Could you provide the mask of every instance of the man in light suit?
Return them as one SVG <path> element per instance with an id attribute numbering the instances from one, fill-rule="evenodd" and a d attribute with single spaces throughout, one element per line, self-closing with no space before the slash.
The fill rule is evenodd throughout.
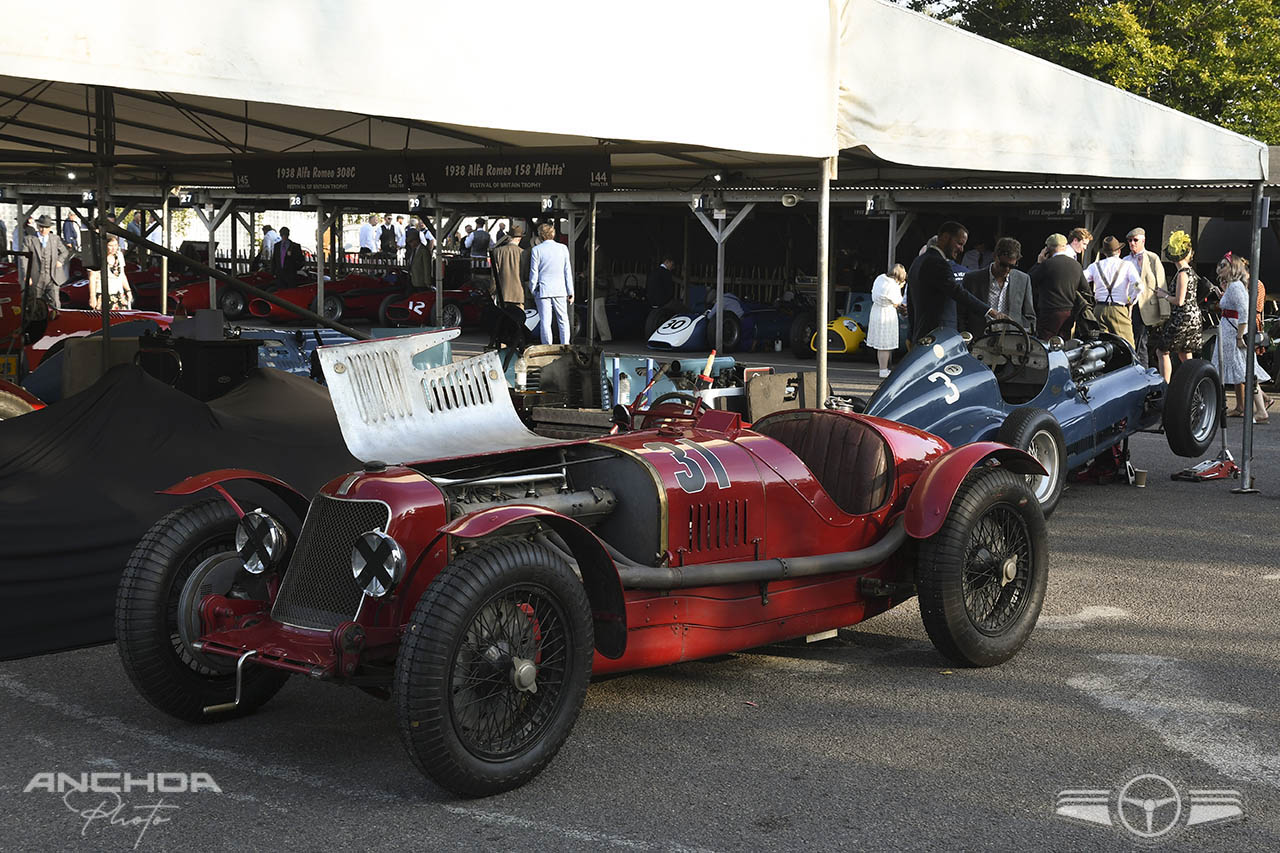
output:
<path id="1" fill-rule="evenodd" d="M 541 242 L 530 251 L 530 288 L 536 299 L 539 316 L 541 341 L 545 344 L 553 343 L 551 325 L 553 313 L 559 333 L 560 343 L 565 344 L 570 342 L 569 310 L 573 307 L 574 289 L 569 252 L 567 246 L 555 241 L 555 226 L 549 222 L 543 222 L 537 227 Z"/>
<path id="2" fill-rule="evenodd" d="M 997 241 L 992 262 L 985 267 L 964 275 L 963 285 L 966 290 L 996 311 L 1007 315 L 1034 335 L 1036 318 L 1030 276 L 1016 267 L 1022 255 L 1019 240 L 1005 237 Z M 988 318 L 983 314 L 975 311 L 967 311 L 961 329 L 977 336 L 983 333 Z"/>
<path id="3" fill-rule="evenodd" d="M 1126 234 L 1129 250 L 1126 260 L 1134 265 L 1140 276 L 1140 291 L 1132 312 L 1132 321 L 1135 350 L 1139 363 L 1144 367 L 1149 367 L 1149 332 L 1163 324 L 1170 316 L 1171 306 L 1167 298 L 1158 294 L 1165 292 L 1166 276 L 1162 262 L 1156 253 L 1145 250 L 1145 230 L 1139 226 Z"/>

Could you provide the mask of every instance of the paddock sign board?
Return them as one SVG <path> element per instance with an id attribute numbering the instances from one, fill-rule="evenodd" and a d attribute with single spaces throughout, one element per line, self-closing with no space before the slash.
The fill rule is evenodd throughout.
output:
<path id="1" fill-rule="evenodd" d="M 504 154 L 480 151 L 473 155 L 430 156 L 411 153 L 354 153 L 344 156 L 310 154 L 233 160 L 236 192 L 271 194 L 298 193 L 399 193 L 572 192 L 608 189 L 611 185 L 611 167 L 609 154 Z"/>

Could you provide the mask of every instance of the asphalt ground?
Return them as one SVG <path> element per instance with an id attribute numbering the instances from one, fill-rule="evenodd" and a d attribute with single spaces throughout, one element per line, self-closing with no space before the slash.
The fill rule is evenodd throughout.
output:
<path id="1" fill-rule="evenodd" d="M 160 714 L 133 692 L 112 645 L 0 664 L 0 850 L 490 849 L 495 850 L 1106 850 L 1131 848 L 1137 839 L 1119 829 L 1071 822 L 1053 815 L 1060 790 L 1116 790 L 1141 773 L 1160 774 L 1187 790 L 1230 789 L 1242 795 L 1243 821 L 1189 827 L 1162 838 L 1164 850 L 1280 850 L 1280 639 L 1275 604 L 1280 575 L 1275 528 L 1280 492 L 1280 421 L 1258 429 L 1255 468 L 1260 495 L 1232 495 L 1237 482 L 1181 483 L 1168 478 L 1186 462 L 1172 455 L 1160 434 L 1140 434 L 1131 441 L 1135 464 L 1149 472 L 1147 486 L 1072 484 L 1049 523 L 1051 570 L 1040 626 L 1019 655 L 1001 667 L 959 670 L 934 653 L 912 602 L 820 643 L 789 642 L 711 660 L 597 680 L 567 745 L 542 775 L 520 790 L 482 800 L 454 799 L 419 775 L 400 746 L 392 705 L 354 691 L 294 678 L 265 708 L 245 719 L 205 726 L 182 724 Z M 222 791 L 164 795 L 163 823 L 123 825 L 161 797 L 135 791 L 115 819 L 85 820 L 80 814 L 111 797 L 24 791 L 36 773 L 207 772 Z M 1228 425 L 1229 443 L 1239 457 L 1240 420 Z M 854 364 L 848 383 L 865 382 L 866 365 Z"/>

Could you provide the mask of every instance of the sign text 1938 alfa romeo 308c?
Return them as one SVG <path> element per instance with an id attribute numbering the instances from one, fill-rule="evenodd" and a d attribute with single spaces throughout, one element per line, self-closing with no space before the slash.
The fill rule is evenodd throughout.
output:
<path id="1" fill-rule="evenodd" d="M 452 792 L 479 797 L 519 786 L 541 771 L 564 743 L 578 714 L 591 674 L 651 667 L 720 654 L 858 623 L 918 593 L 925 629 L 940 652 L 962 665 L 989 666 L 1013 657 L 1036 625 L 1047 582 L 1045 521 L 1025 477 L 1044 470 L 1024 452 L 989 442 L 955 448 L 915 428 L 846 412 L 798 409 L 770 414 L 746 428 L 737 414 L 712 410 L 689 416 L 651 411 L 637 428 L 591 440 L 553 441 L 529 432 L 517 419 L 495 354 L 424 371 L 412 367 L 412 355 L 435 341 L 430 334 L 329 347 L 319 351 L 345 438 L 365 469 L 329 482 L 310 502 L 284 484 L 252 471 L 225 470 L 194 477 L 168 490 L 183 495 L 211 488 L 218 495 L 167 514 L 145 535 L 128 562 L 117 596 L 117 639 L 125 668 L 139 691 L 158 709 L 193 722 L 235 717 L 267 702 L 291 673 L 352 684 L 393 698 L 404 742 L 417 767 Z M 262 482 L 292 506 L 296 520 L 239 507 L 220 485 L 238 478 Z"/>

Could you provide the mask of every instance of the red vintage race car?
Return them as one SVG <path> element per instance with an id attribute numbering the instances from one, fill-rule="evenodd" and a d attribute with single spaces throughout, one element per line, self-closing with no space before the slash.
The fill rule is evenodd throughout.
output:
<path id="1" fill-rule="evenodd" d="M 383 278 L 360 273 L 351 273 L 341 278 L 325 281 L 324 311 L 320 311 L 316 303 L 317 287 L 314 281 L 297 287 L 280 289 L 273 294 L 286 301 L 318 313 L 333 321 L 349 320 L 355 318 L 373 320 L 377 318 L 379 309 L 388 296 L 405 292 L 399 272 L 392 272 L 393 278 Z M 261 298 L 250 299 L 248 310 L 255 317 L 284 321 L 299 320 L 298 316 Z"/>
<path id="2" fill-rule="evenodd" d="M 134 298 L 133 305 L 135 310 L 160 311 L 162 302 L 161 287 L 161 271 L 159 266 L 144 268 L 137 264 L 127 264 L 125 270 Z M 90 283 L 82 268 L 78 277 L 73 269 L 72 279 L 60 286 L 60 299 L 63 307 L 88 309 L 90 305 Z M 174 310 L 173 294 L 179 289 L 195 281 L 192 276 L 169 273 L 170 310 Z"/>
<path id="3" fill-rule="evenodd" d="M 324 348 L 320 353 L 345 439 L 365 468 L 329 482 L 311 501 L 269 476 L 243 470 L 216 471 L 178 483 L 168 493 L 190 495 L 209 489 L 209 499 L 171 512 L 152 527 L 129 558 L 118 592 L 116 634 L 124 667 L 142 696 L 167 714 L 192 722 L 234 718 L 267 703 L 291 674 L 355 685 L 393 700 L 404 743 L 416 767 L 449 791 L 476 797 L 515 788 L 541 772 L 569 736 L 592 675 L 659 666 L 825 632 L 865 620 L 918 594 L 925 628 L 940 653 L 960 665 L 989 666 L 1012 657 L 1034 630 L 1045 593 L 1048 565 L 1045 521 L 1025 476 L 1045 470 L 1024 452 L 990 442 L 957 447 L 911 427 L 837 410 L 789 410 L 764 416 L 748 428 L 736 413 L 712 410 L 597 439 L 555 442 L 526 430 L 517 418 L 495 354 L 420 372 L 410 361 L 433 337 L 427 334 Z M 233 503 L 221 485 L 239 479 L 258 481 L 291 506 L 296 520 Z"/>
<path id="4" fill-rule="evenodd" d="M 183 279 L 182 283 L 170 289 L 170 308 L 175 314 L 192 315 L 198 310 L 210 308 L 208 278 L 200 278 L 195 280 Z M 243 292 L 218 281 L 217 286 L 217 307 L 222 310 L 227 319 L 238 319 L 248 314 L 248 304 L 250 297 Z M 274 283 L 275 277 L 270 271 L 261 270 L 237 277 L 243 282 L 258 288 L 266 288 Z"/>
<path id="5" fill-rule="evenodd" d="M 435 325 L 435 307 L 436 293 L 432 288 L 388 295 L 378 310 L 378 321 L 381 326 L 392 327 Z M 489 310 L 494 308 L 493 300 L 484 289 L 467 284 L 457 289 L 443 290 L 442 327 L 464 327 L 480 325 Z"/>
<path id="6" fill-rule="evenodd" d="M 102 325 L 102 313 L 98 311 L 63 309 L 47 324 L 43 337 L 24 347 L 22 339 L 21 289 L 16 280 L 7 281 L 0 276 L 0 377 L 16 381 L 24 377 L 26 371 L 35 370 L 48 353 L 63 346 L 67 338 L 87 336 L 100 332 Z M 131 310 L 109 312 L 111 326 L 130 324 L 131 334 L 140 335 L 145 330 L 157 331 L 168 328 L 172 320 L 169 316 L 148 312 Z"/>

